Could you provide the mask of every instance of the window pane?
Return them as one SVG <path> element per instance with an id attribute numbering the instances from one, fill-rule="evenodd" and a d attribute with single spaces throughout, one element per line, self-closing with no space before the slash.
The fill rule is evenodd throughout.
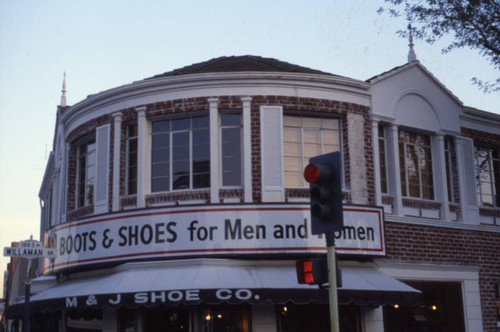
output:
<path id="1" fill-rule="evenodd" d="M 321 124 L 323 129 L 330 129 L 339 130 L 339 121 L 336 119 L 331 119 L 323 118 Z"/>
<path id="2" fill-rule="evenodd" d="M 169 146 L 170 134 L 168 133 L 164 133 L 166 134 L 153 134 L 152 139 L 152 147 L 154 148 L 167 147 Z"/>
<path id="3" fill-rule="evenodd" d="M 323 144 L 328 144 L 339 145 L 339 136 L 338 132 L 332 131 L 323 131 Z"/>
<path id="4" fill-rule="evenodd" d="M 189 132 L 175 132 L 177 133 L 173 133 L 172 138 L 173 142 L 172 143 L 173 147 L 188 146 L 189 146 Z"/>
<path id="5" fill-rule="evenodd" d="M 169 190 L 169 177 L 162 177 L 160 178 L 155 178 L 151 185 L 152 185 L 152 192 L 156 192 L 167 191 Z"/>
<path id="6" fill-rule="evenodd" d="M 208 129 L 199 129 L 193 131 L 193 144 L 209 144 L 210 140 L 210 136 L 209 131 Z"/>
<path id="7" fill-rule="evenodd" d="M 239 143 L 241 140 L 241 129 L 239 128 L 224 128 L 222 131 L 222 141 L 223 143 L 228 142 L 237 142 L 239 145 Z"/>
<path id="8" fill-rule="evenodd" d="M 172 158 L 174 161 L 181 160 L 188 160 L 189 158 L 189 151 L 187 146 L 183 146 L 179 147 L 174 147 L 172 153 Z"/>
<path id="9" fill-rule="evenodd" d="M 285 172 L 285 182 L 288 187 L 299 187 L 303 186 L 303 184 L 302 173 L 292 172 Z"/>
<path id="10" fill-rule="evenodd" d="M 287 171 L 300 172 L 302 171 L 303 166 L 301 160 L 302 162 L 302 158 L 298 157 L 286 157 L 285 156 L 284 161 L 287 166 Z"/>
<path id="11" fill-rule="evenodd" d="M 321 147 L 321 145 L 317 144 L 304 144 L 304 153 L 305 157 L 310 158 L 322 154 Z"/>
<path id="12" fill-rule="evenodd" d="M 336 152 L 340 150 L 340 149 L 339 145 L 333 145 L 326 144 L 323 148 L 323 153 L 327 153 Z"/>
<path id="13" fill-rule="evenodd" d="M 302 127 L 305 128 L 321 128 L 321 118 L 306 117 L 302 117 Z"/>
<path id="14" fill-rule="evenodd" d="M 301 141 L 301 132 L 300 128 L 284 128 L 284 134 L 283 132 L 284 138 L 284 142 L 296 142 L 296 143 Z"/>
<path id="15" fill-rule="evenodd" d="M 311 143 L 320 144 L 321 142 L 321 135 L 320 137 L 321 132 L 318 130 L 308 130 L 304 129 L 304 137 L 303 139 L 304 143 Z"/>
<path id="16" fill-rule="evenodd" d="M 206 188 L 210 187 L 210 174 L 197 174 L 193 175 L 193 188 Z"/>
<path id="17" fill-rule="evenodd" d="M 169 175 L 169 163 L 153 163 L 152 166 L 152 176 L 153 178 L 160 177 L 164 177 Z"/>
<path id="18" fill-rule="evenodd" d="M 168 161 L 169 159 L 169 151 L 171 151 L 167 148 L 162 148 L 164 149 L 154 149 L 152 152 L 152 162 Z"/>
<path id="19" fill-rule="evenodd" d="M 185 118 L 181 119 L 173 119 L 172 122 L 172 131 L 177 131 L 190 129 L 191 127 L 191 118 Z"/>
<path id="20" fill-rule="evenodd" d="M 199 116 L 201 117 L 196 117 L 192 118 L 192 125 L 193 129 L 202 128 L 209 128 L 209 117 L 207 116 Z"/>
<path id="21" fill-rule="evenodd" d="M 161 132 L 165 132 L 170 130 L 170 120 L 165 120 L 163 121 L 154 121 L 152 124 L 152 129 L 153 133 Z"/>
<path id="22" fill-rule="evenodd" d="M 241 126 L 241 114 L 239 113 L 222 113 L 221 116 L 221 125 L 224 126 Z"/>
<path id="23" fill-rule="evenodd" d="M 300 127 L 301 119 L 300 117 L 290 116 L 284 116 L 283 119 L 284 126 L 287 127 L 291 126 L 296 127 Z"/>

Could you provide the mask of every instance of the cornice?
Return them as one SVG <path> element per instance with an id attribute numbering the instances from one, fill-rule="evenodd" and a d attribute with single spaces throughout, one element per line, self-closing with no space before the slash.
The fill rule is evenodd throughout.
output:
<path id="1" fill-rule="evenodd" d="M 363 81 L 343 77 L 314 74 L 266 72 L 237 72 L 235 73 L 208 73 L 156 78 L 138 81 L 101 92 L 93 95 L 67 109 L 62 115 L 62 121 L 66 126 L 77 119 L 93 112 L 107 108 L 106 113 L 111 113 L 129 107 L 133 107 L 146 104 L 148 97 L 154 101 L 154 96 L 173 94 L 184 94 L 211 97 L 207 92 L 213 92 L 220 89 L 220 95 L 240 94 L 232 91 L 243 90 L 257 90 L 267 88 L 274 88 L 293 89 L 297 95 L 301 89 L 303 93 L 316 91 L 325 93 L 344 94 L 367 100 L 367 106 L 369 97 L 371 84 Z"/>

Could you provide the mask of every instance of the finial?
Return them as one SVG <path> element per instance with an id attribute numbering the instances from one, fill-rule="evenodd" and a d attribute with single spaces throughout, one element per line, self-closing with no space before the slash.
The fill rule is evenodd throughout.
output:
<path id="1" fill-rule="evenodd" d="M 66 95 L 66 73 L 64 70 L 64 75 L 62 87 L 62 94 L 61 99 L 60 106 L 64 107 L 67 106 Z"/>
<path id="2" fill-rule="evenodd" d="M 411 24 L 408 25 L 409 33 L 409 50 L 408 59 L 408 63 L 410 63 L 417 60 L 416 54 L 413 47 L 414 46 L 413 39 L 413 29 L 411 25 Z"/>

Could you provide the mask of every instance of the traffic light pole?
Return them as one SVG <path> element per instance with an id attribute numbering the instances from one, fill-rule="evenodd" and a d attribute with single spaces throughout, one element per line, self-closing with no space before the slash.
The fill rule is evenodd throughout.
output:
<path id="1" fill-rule="evenodd" d="M 335 238 L 333 233 L 325 233 L 327 249 L 328 275 L 329 286 L 330 318 L 330 328 L 331 332 L 340 332 L 339 325 L 338 300 L 337 295 L 337 285 L 336 266 L 335 243 Z"/>

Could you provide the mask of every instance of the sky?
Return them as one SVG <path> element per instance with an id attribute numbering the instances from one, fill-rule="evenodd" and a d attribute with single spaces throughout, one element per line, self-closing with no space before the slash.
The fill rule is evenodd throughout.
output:
<path id="1" fill-rule="evenodd" d="M 0 0 L 0 250 L 16 241 L 39 237 L 40 206 L 38 195 L 49 153 L 52 149 L 56 109 L 60 102 L 63 74 L 67 73 L 67 103 L 73 105 L 92 94 L 216 57 L 236 55 L 258 55 L 357 79 L 364 80 L 406 63 L 408 52 L 408 41 L 398 36 L 395 31 L 406 28 L 408 21 L 378 14 L 377 10 L 386 3 L 382 0 L 184 0 L 149 0 L 145 1 L 113 0 Z M 446 40 L 430 45 L 415 39 L 415 50 L 418 60 L 444 85 L 467 106 L 500 114 L 500 93 L 484 94 L 471 84 L 472 77 L 493 81 L 500 75 L 477 51 L 463 49 L 442 55 Z M 4 271 L 9 260 L 1 256 L 0 271 Z"/>

